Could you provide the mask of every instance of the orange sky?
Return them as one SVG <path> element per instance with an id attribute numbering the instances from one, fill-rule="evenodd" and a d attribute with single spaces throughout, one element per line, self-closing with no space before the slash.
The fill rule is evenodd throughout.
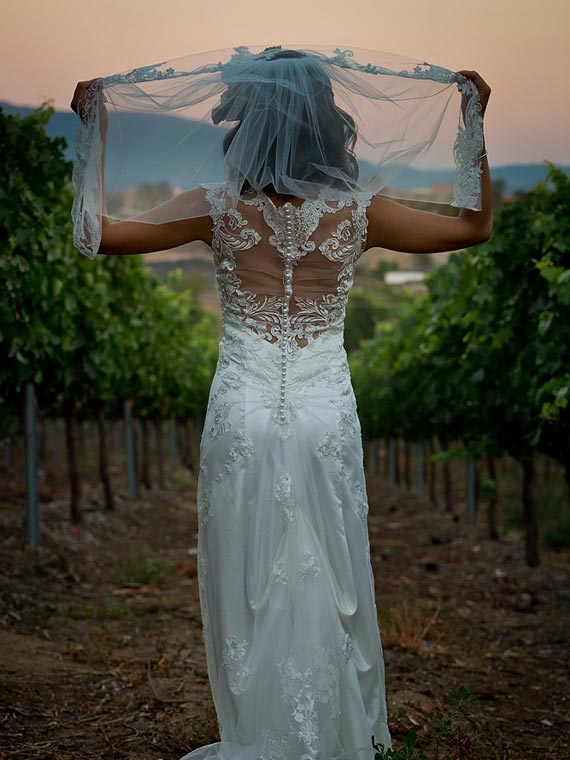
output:
<path id="1" fill-rule="evenodd" d="M 560 164 L 570 164 L 570 1 L 562 0 L 276 0 L 68 0 L 9 0 L 2 10 L 2 45 L 0 53 L 0 99 L 20 105 L 38 106 L 43 100 L 52 99 L 56 108 L 68 109 L 76 82 L 199 51 L 244 45 L 330 44 L 383 50 L 419 58 L 452 69 L 477 69 L 489 83 L 493 91 L 485 119 L 486 142 L 492 164 L 537 162 L 547 159 Z"/>

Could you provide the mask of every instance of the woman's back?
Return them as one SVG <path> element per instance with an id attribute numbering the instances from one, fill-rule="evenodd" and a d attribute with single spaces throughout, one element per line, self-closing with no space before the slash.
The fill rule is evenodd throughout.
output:
<path id="1" fill-rule="evenodd" d="M 365 246 L 367 229 L 366 209 L 372 197 L 341 192 L 338 201 L 325 201 L 320 198 L 278 204 L 262 191 L 245 190 L 235 208 L 229 207 L 225 182 L 207 188 L 213 223 L 212 245 L 224 323 L 245 326 L 272 343 L 282 339 L 290 353 L 326 333 L 342 334 L 347 298 L 353 282 L 354 268 Z"/>

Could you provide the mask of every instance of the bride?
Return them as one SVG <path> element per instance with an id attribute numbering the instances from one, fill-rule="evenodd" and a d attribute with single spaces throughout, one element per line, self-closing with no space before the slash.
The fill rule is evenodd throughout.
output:
<path id="1" fill-rule="evenodd" d="M 227 182 L 206 183 L 194 190 L 209 209 L 204 216 L 153 224 L 130 221 L 112 222 L 104 215 L 98 253 L 108 255 L 145 254 L 200 240 L 211 246 L 222 312 L 223 332 L 201 440 L 198 486 L 198 579 L 209 680 L 219 723 L 220 741 L 193 750 L 180 760 L 373 760 L 375 750 L 392 748 L 386 704 L 384 663 L 377 613 L 367 525 L 368 508 L 360 427 L 343 340 L 345 309 L 357 262 L 364 251 L 376 247 L 415 253 L 456 250 L 488 239 L 492 230 L 491 188 L 486 152 L 481 159 L 481 211 L 462 208 L 456 218 L 418 210 L 385 197 L 339 189 L 335 200 L 279 193 L 271 182 L 255 189 L 246 179 L 236 206 L 229 207 Z M 339 116 L 332 112 L 324 137 L 348 151 L 348 139 Z M 460 71 L 477 86 L 483 113 L 491 90 L 476 71 Z M 90 81 L 78 84 L 70 107 L 80 115 Z M 281 50 L 271 60 L 298 58 L 296 51 Z M 223 142 L 225 154 L 240 128 L 239 123 Z M 230 108 L 231 92 L 218 108 Z M 327 107 L 315 94 L 314 107 Z M 289 158 L 307 161 L 306 154 Z M 265 159 L 271 170 L 272 152 Z"/>

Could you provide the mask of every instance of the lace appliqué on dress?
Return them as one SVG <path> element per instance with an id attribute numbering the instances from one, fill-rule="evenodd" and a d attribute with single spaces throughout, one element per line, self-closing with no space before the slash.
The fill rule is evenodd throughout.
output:
<path id="1" fill-rule="evenodd" d="M 346 476 L 345 468 L 342 456 L 342 449 L 341 444 L 334 432 L 329 431 L 322 438 L 317 447 L 317 451 L 323 456 L 332 458 L 337 462 L 341 475 Z"/>
<path id="2" fill-rule="evenodd" d="M 211 512 L 211 503 L 210 499 L 211 495 L 211 487 L 201 484 L 199 490 L 197 501 L 197 508 L 199 524 L 202 526 L 206 525 L 209 519 Z"/>
<path id="3" fill-rule="evenodd" d="M 339 651 L 344 663 L 346 664 L 352 655 L 354 650 L 353 642 L 351 636 L 345 631 L 340 634 L 339 639 Z"/>
<path id="4" fill-rule="evenodd" d="M 231 423 L 229 417 L 232 403 L 223 402 L 213 407 L 212 418 L 213 416 L 213 422 L 209 429 L 209 433 L 210 437 L 215 438 L 229 431 L 231 427 Z"/>
<path id="5" fill-rule="evenodd" d="M 295 246 L 292 252 L 292 259 L 295 263 L 308 252 L 315 250 L 315 242 L 308 239 L 317 227 L 323 213 L 334 214 L 346 207 L 356 206 L 351 211 L 351 220 L 341 220 L 333 234 L 318 247 L 328 259 L 344 262 L 339 274 L 339 285 L 336 294 L 330 293 L 320 299 L 292 298 L 300 309 L 289 315 L 287 351 L 290 357 L 301 345 L 332 325 L 343 327 L 344 309 L 352 281 L 354 267 L 363 250 L 367 229 L 366 209 L 371 201 L 371 196 L 339 193 L 338 206 L 330 206 L 328 201 L 317 199 L 308 199 L 291 215 L 292 237 L 287 239 L 280 212 L 264 194 L 241 199 L 245 205 L 255 205 L 263 214 L 264 220 L 274 231 L 268 240 L 282 255 L 287 249 L 287 245 L 294 239 Z M 255 293 L 241 288 L 241 283 L 235 273 L 235 252 L 249 250 L 261 241 L 258 231 L 247 227 L 247 222 L 238 210 L 227 206 L 225 193 L 227 186 L 224 182 L 205 186 L 213 221 L 212 247 L 224 318 L 232 314 L 263 337 L 272 341 L 282 338 L 282 316 L 283 296 L 266 296 L 259 300 Z"/>
<path id="6" fill-rule="evenodd" d="M 215 479 L 216 482 L 221 482 L 225 476 L 231 472 L 232 466 L 233 464 L 240 456 L 247 459 L 253 454 L 253 446 L 251 440 L 245 431 L 241 430 L 234 433 L 234 443 L 229 450 L 228 455 L 224 462 L 224 466 L 222 472 L 217 475 Z"/>
<path id="7" fill-rule="evenodd" d="M 202 634 L 205 647 L 208 649 L 211 641 L 209 612 L 207 600 L 206 582 L 208 563 L 206 554 L 199 550 L 197 554 L 198 570 L 198 580 L 202 620 Z"/>
<path id="8" fill-rule="evenodd" d="M 243 662 L 246 656 L 248 648 L 248 644 L 247 640 L 238 640 L 234 635 L 228 635 L 224 642 L 222 661 L 226 668 L 228 675 L 230 688 L 234 694 L 241 694 L 245 690 L 247 681 L 250 674 L 249 668 Z"/>
<path id="9" fill-rule="evenodd" d="M 329 457 L 336 462 L 340 476 L 349 483 L 355 494 L 353 501 L 356 511 L 362 522 L 366 524 L 369 506 L 364 484 L 356 481 L 349 476 L 343 457 L 343 452 L 345 448 L 345 436 L 351 436 L 360 435 L 361 431 L 360 425 L 354 404 L 351 400 L 337 399 L 331 399 L 331 403 L 339 410 L 337 425 L 338 432 L 334 431 L 327 431 L 318 444 L 317 451 L 322 457 Z"/>
<path id="10" fill-rule="evenodd" d="M 284 563 L 283 558 L 280 558 L 274 562 L 271 569 L 271 576 L 273 583 L 279 583 L 287 587 L 289 579 L 288 574 L 284 567 Z"/>
<path id="11" fill-rule="evenodd" d="M 274 494 L 274 500 L 279 506 L 284 530 L 290 525 L 295 523 L 296 519 L 295 512 L 295 502 L 292 490 L 291 478 L 289 474 L 283 474 L 276 483 Z"/>
<path id="12" fill-rule="evenodd" d="M 299 575 L 301 588 L 304 588 L 306 577 L 317 577 L 319 574 L 321 569 L 316 556 L 308 550 L 303 555 L 303 560 L 299 568 Z"/>
<path id="13" fill-rule="evenodd" d="M 260 760 L 283 760 L 289 747 L 289 742 L 285 733 L 274 728 L 263 730 L 260 741 L 261 747 Z"/>
<path id="14" fill-rule="evenodd" d="M 318 720 L 319 703 L 325 704 L 334 718 L 340 715 L 338 684 L 338 672 L 335 664 L 336 652 L 331 652 L 330 647 L 323 647 L 321 642 L 312 641 L 307 643 L 307 649 L 311 655 L 311 664 L 298 664 L 293 657 L 283 657 L 278 664 L 283 686 L 283 698 L 290 706 L 293 723 L 296 727 L 296 736 L 305 746 L 306 752 L 301 756 L 301 760 L 315 760 L 318 756 L 319 727 Z"/>

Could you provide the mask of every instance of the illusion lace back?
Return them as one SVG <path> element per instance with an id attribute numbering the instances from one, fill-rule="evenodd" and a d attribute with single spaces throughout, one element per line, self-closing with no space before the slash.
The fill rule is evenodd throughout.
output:
<path id="1" fill-rule="evenodd" d="M 357 262 L 365 247 L 369 196 L 341 193 L 337 202 L 312 199 L 277 206 L 265 193 L 245 192 L 234 209 L 228 204 L 225 183 L 204 185 L 211 209 L 214 259 L 221 305 L 223 333 L 201 441 L 198 489 L 198 579 L 209 677 L 222 741 L 195 749 L 180 760 L 374 760 L 373 742 L 391 748 L 386 709 L 383 652 L 379 633 L 367 524 L 368 511 L 360 427 L 343 339 L 345 308 Z"/>

